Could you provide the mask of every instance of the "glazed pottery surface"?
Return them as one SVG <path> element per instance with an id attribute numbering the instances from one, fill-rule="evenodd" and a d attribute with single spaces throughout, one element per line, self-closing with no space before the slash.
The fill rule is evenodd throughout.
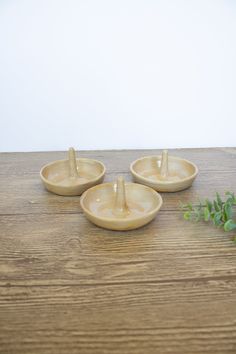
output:
<path id="1" fill-rule="evenodd" d="M 141 158 L 133 162 L 130 167 L 131 172 L 133 177 L 136 182 L 146 185 L 158 191 L 163 192 L 174 192 L 183 190 L 191 186 L 198 173 L 198 169 L 195 164 L 187 160 L 180 158 L 172 156 L 168 156 L 167 150 L 164 150 L 162 155 L 153 156 L 149 156 Z"/>
<path id="2" fill-rule="evenodd" d="M 105 166 L 99 161 L 91 159 L 84 158 L 80 158 L 76 159 L 74 149 L 71 148 L 69 151 L 69 159 L 65 160 L 59 160 L 46 165 L 41 169 L 40 174 L 42 180 L 47 190 L 56 194 L 66 196 L 73 196 L 80 195 L 86 190 L 97 184 L 102 182 L 104 177 L 105 171 Z"/>
<path id="3" fill-rule="evenodd" d="M 91 188 L 84 193 L 80 199 L 81 206 L 88 219 L 95 224 L 101 227 L 113 230 L 129 230 L 138 228 L 150 222 L 156 215 L 162 205 L 162 198 L 158 193 L 149 187 L 134 183 L 125 183 L 122 177 L 119 177 L 116 183 L 109 183 L 101 184 Z"/>

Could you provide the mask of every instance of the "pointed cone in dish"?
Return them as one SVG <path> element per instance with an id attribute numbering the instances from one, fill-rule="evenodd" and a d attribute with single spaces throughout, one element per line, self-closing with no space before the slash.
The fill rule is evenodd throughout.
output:
<path id="1" fill-rule="evenodd" d="M 162 198 L 156 191 L 146 186 L 134 183 L 125 183 L 123 177 L 119 177 L 115 183 L 106 183 L 98 185 L 89 189 L 81 196 L 80 201 L 81 206 L 87 218 L 96 225 L 107 229 L 116 230 L 123 230 L 121 231 L 136 229 L 148 223 L 154 219 L 162 205 Z"/>
<path id="2" fill-rule="evenodd" d="M 168 155 L 168 151 L 164 150 L 161 155 L 153 156 L 149 156 L 141 158 L 135 161 L 131 164 L 130 168 L 134 181 L 143 184 L 152 188 L 160 192 L 175 192 L 183 190 L 191 186 L 198 173 L 198 169 L 195 164 L 187 160 L 180 158 Z"/>
<path id="3" fill-rule="evenodd" d="M 102 183 L 105 173 L 105 166 L 99 161 L 91 159 L 83 158 L 76 158 L 75 150 L 72 148 L 70 148 L 68 154 L 68 160 L 58 160 L 46 165 L 41 169 L 40 174 L 42 180 L 47 190 L 51 192 L 59 195 L 68 196 L 73 196 L 80 195 L 86 190 L 97 184 Z"/>

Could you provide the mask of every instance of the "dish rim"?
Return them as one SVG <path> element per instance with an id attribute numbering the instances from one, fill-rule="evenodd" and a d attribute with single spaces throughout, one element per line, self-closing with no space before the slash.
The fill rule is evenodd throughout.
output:
<path id="1" fill-rule="evenodd" d="M 138 183 L 129 182 L 125 182 L 125 185 L 130 185 L 134 184 L 149 191 L 157 198 L 159 203 L 158 203 L 157 207 L 153 209 L 149 212 L 145 213 L 141 216 L 139 216 L 131 218 L 125 219 L 127 218 L 120 218 L 116 217 L 112 218 L 108 217 L 101 217 L 97 214 L 92 213 L 84 204 L 84 201 L 88 193 L 91 193 L 92 190 L 100 188 L 105 185 L 114 186 L 115 182 L 108 182 L 106 183 L 100 184 L 92 187 L 85 191 L 80 198 L 80 203 L 82 210 L 93 218 L 97 218 L 99 220 L 109 222 L 117 222 L 123 224 L 121 223 L 136 221 L 146 217 L 154 215 L 159 211 L 163 204 L 163 200 L 160 194 L 152 188 Z"/>
<path id="2" fill-rule="evenodd" d="M 148 155 L 150 156 L 145 156 L 137 159 L 130 164 L 130 170 L 133 176 L 134 176 L 146 182 L 151 183 L 154 185 L 169 185 L 186 182 L 196 177 L 199 171 L 197 165 L 192 162 L 186 159 L 181 158 L 173 156 L 170 155 L 169 158 L 170 159 L 181 161 L 183 161 L 187 163 L 192 166 L 193 166 L 194 170 L 194 173 L 187 177 L 180 179 L 177 181 L 158 181 L 158 182 L 150 180 L 150 179 L 143 176 L 138 173 L 134 170 L 134 165 L 138 162 L 145 159 L 156 157 L 160 159 L 161 159 L 161 155 Z"/>

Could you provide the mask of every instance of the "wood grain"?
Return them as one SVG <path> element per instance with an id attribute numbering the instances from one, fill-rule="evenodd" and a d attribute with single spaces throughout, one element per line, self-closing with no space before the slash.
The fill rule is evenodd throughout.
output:
<path id="1" fill-rule="evenodd" d="M 98 228 L 85 219 L 83 215 L 68 214 L 51 216 L 45 215 L 26 215 L 1 216 L 1 223 L 2 227 L 1 248 L 4 257 L 0 259 L 0 285 L 9 282 L 17 284 L 72 284 L 114 283 L 180 280 L 191 278 L 219 276 L 236 277 L 236 256 L 235 247 L 230 236 L 222 231 L 203 224 L 196 225 L 185 221 L 179 213 L 172 212 L 160 214 L 153 222 L 146 226 L 128 233 L 105 230 Z M 176 229 L 177 226 L 182 232 Z"/>
<path id="2" fill-rule="evenodd" d="M 236 353 L 236 247 L 232 240 L 234 233 L 226 233 L 205 223 L 194 224 L 184 221 L 179 208 L 179 201 L 196 201 L 200 198 L 212 197 L 216 190 L 222 193 L 227 190 L 236 191 L 236 148 L 218 149 L 180 149 L 172 153 L 191 160 L 199 166 L 200 173 L 192 188 L 179 193 L 163 194 L 164 205 L 156 220 L 140 229 L 127 232 L 114 232 L 98 228 L 85 219 L 80 209 L 78 197 L 60 197 L 44 191 L 37 172 L 44 163 L 64 157 L 64 152 L 0 154 L 0 353 L 45 354 L 57 353 L 106 354 L 199 353 L 214 354 Z M 130 180 L 129 163 L 140 156 L 155 154 L 159 151 L 100 151 L 82 152 L 81 155 L 99 159 L 105 163 L 108 171 L 106 180 L 111 181 L 120 173 Z"/>
<path id="3" fill-rule="evenodd" d="M 10 176 L 0 175 L 0 186 L 5 186 L 0 189 L 0 215 L 11 214 L 41 214 L 76 213 L 81 212 L 79 200 L 79 197 L 64 197 L 55 195 L 45 190 L 39 178 L 38 173 L 34 174 Z M 210 198 L 214 197 L 216 190 L 223 195 L 226 190 L 235 190 L 236 170 L 230 172 L 202 171 L 190 189 L 176 193 L 162 193 L 164 203 L 162 210 L 178 210 L 180 201 L 185 202 L 191 201 L 198 204 L 199 199 L 208 197 Z M 114 181 L 118 174 L 116 173 L 107 173 L 105 182 Z M 127 181 L 132 181 L 131 177 L 129 173 L 122 173 Z"/>

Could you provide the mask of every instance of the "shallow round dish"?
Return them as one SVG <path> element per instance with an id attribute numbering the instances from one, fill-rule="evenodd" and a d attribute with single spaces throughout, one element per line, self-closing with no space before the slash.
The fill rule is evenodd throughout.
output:
<path id="1" fill-rule="evenodd" d="M 66 196 L 72 196 L 81 195 L 84 191 L 93 186 L 102 182 L 105 174 L 105 166 L 99 161 L 91 159 L 84 158 L 80 158 L 76 159 L 73 155 L 71 160 L 59 160 L 46 165 L 41 169 L 40 174 L 42 180 L 47 190 L 56 194 Z"/>
<path id="2" fill-rule="evenodd" d="M 134 183 L 124 183 L 124 181 L 121 177 L 116 183 L 107 183 L 98 185 L 89 189 L 81 196 L 80 201 L 81 206 L 87 218 L 96 225 L 107 229 L 116 230 L 130 230 L 138 228 L 148 223 L 155 218 L 155 217 L 162 205 L 162 198 L 156 191 L 146 186 Z"/>
<path id="3" fill-rule="evenodd" d="M 149 156 L 141 158 L 135 161 L 130 165 L 130 169 L 135 182 L 137 182 L 148 186 L 160 192 L 174 192 L 183 190 L 191 186 L 198 173 L 198 169 L 195 164 L 187 160 L 173 156 L 169 156 L 165 150 L 162 155 L 153 156 Z"/>

